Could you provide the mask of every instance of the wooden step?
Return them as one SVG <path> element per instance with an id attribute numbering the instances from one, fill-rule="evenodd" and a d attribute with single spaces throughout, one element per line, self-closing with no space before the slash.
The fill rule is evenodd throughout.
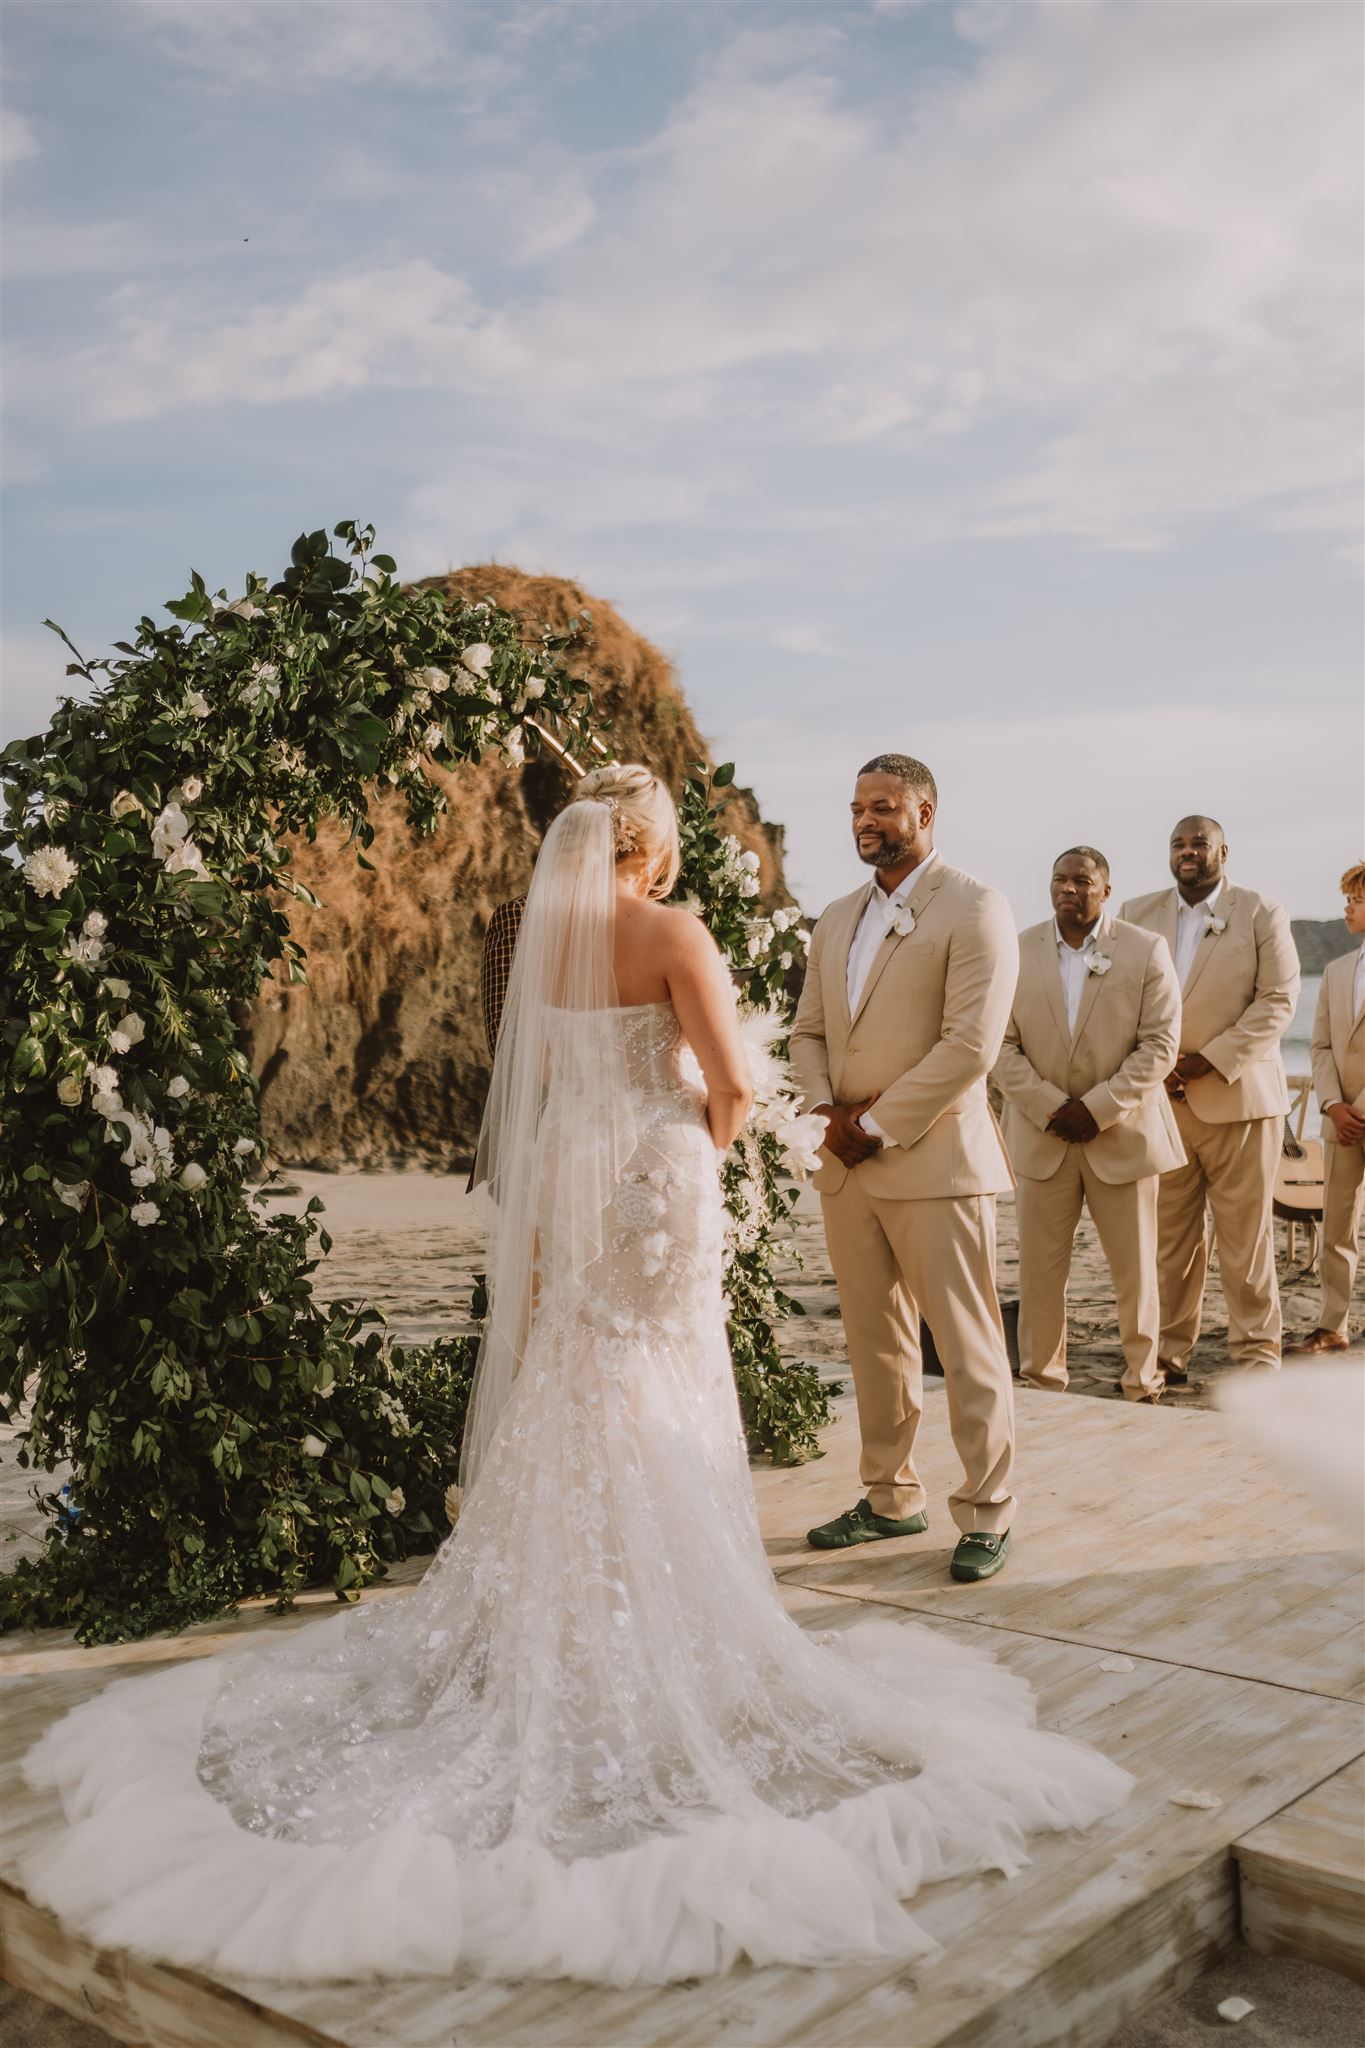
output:
<path id="1" fill-rule="evenodd" d="M 823 1562 L 804 1545 L 804 1528 L 846 1507 L 859 1491 L 856 1421 L 845 1403 L 817 1465 L 756 1471 L 761 1524 L 787 1611 L 806 1629 L 836 1631 L 870 1614 L 986 1648 L 1035 1686 L 1042 1723 L 1094 1745 L 1127 1765 L 1137 1781 L 1128 1805 L 1085 1835 L 1036 1837 L 1030 1866 L 1009 1882 L 993 1874 L 926 1888 L 912 1911 L 942 1948 L 922 1963 L 827 1970 L 769 1969 L 633 1992 L 560 1982 L 496 1984 L 471 1978 L 304 1986 L 221 1980 L 94 1949 L 22 1896 L 22 1853 L 62 1821 L 54 1800 L 23 1781 L 18 1760 L 52 1719 L 117 1676 L 223 1650 L 244 1637 L 278 1640 L 334 1610 L 326 1596 L 311 1595 L 288 1617 L 260 1602 L 179 1636 L 84 1649 L 59 1632 L 0 1643 L 3 1718 L 0 1973 L 126 2042 L 180 2048 L 561 2048 L 1098 2048 L 1149 2002 L 1187 1985 L 1236 1937 L 1239 1855 L 1327 1796 L 1334 1817 L 1363 1787 L 1360 1558 L 1245 1445 L 1228 1419 L 1021 1392 L 1019 1402 L 1024 1508 L 1008 1571 L 978 1588 L 953 1585 L 946 1572 L 955 1533 L 942 1505 L 958 1475 L 941 1384 L 926 1403 L 923 1473 L 931 1495 L 930 1532 Z M 365 1596 L 380 1604 L 408 1598 L 422 1560 Z M 1324 1883 L 1350 1856 L 1315 1849 L 1299 1855 Z"/>
<path id="2" fill-rule="evenodd" d="M 1363 1756 L 1340 1770 L 1233 1844 L 1239 1877 L 1242 1930 L 1248 1946 L 1257 1951 L 1325 1965 L 1365 1983 L 1365 1760 Z"/>

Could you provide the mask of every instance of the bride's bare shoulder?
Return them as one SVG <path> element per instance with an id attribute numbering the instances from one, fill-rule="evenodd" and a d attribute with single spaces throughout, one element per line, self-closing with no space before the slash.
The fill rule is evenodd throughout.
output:
<path id="1" fill-rule="evenodd" d="M 654 904 L 649 906 L 656 921 L 653 928 L 657 939 L 671 948 L 691 952 L 695 951 L 712 952 L 716 950 L 715 942 L 708 928 L 696 913 L 680 905 Z"/>

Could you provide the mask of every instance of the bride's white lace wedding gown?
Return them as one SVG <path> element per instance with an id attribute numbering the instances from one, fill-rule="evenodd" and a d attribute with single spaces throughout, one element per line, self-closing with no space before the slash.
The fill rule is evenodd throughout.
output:
<path id="1" fill-rule="evenodd" d="M 566 1237 L 548 1221 L 530 1340 L 461 1519 L 414 1594 L 310 1625 L 285 1641 L 118 1683 L 53 1727 L 27 1761 L 33 1779 L 62 1789 L 70 1825 L 27 1861 L 27 1887 L 99 1941 L 219 1970 L 292 1980 L 475 1970 L 499 1976 L 560 1975 L 627 1985 L 722 1971 L 736 1960 L 814 1964 L 921 1953 L 927 1946 L 901 1902 L 935 1878 L 1022 1865 L 1026 1833 L 1086 1826 L 1122 1801 L 1128 1776 L 1093 1751 L 1035 1728 L 1029 1689 L 988 1658 L 922 1626 L 870 1619 L 822 1639 L 785 1616 L 761 1543 L 727 1346 L 722 1297 L 722 1208 L 704 1101 L 671 1007 L 655 1006 L 574 1019 L 555 1038 L 562 1059 L 583 1029 L 613 1034 L 630 1095 L 633 1153 L 616 1172 L 597 1257 L 581 1285 L 571 1284 Z"/>

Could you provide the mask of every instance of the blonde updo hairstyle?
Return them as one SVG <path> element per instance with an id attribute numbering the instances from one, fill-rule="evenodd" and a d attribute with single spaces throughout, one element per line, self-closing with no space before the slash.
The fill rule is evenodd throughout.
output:
<path id="1" fill-rule="evenodd" d="M 612 764 L 589 772 L 578 781 L 572 801 L 601 803 L 612 812 L 617 864 L 642 854 L 651 872 L 647 895 L 658 900 L 669 896 L 677 880 L 681 863 L 678 822 L 675 804 L 667 787 L 642 764 Z"/>

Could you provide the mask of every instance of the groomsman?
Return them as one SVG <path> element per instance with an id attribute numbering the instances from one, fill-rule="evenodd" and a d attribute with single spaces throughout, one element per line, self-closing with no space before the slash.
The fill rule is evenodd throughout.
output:
<path id="1" fill-rule="evenodd" d="M 1355 950 L 1329 963 L 1322 980 L 1312 1041 L 1313 1079 L 1323 1116 L 1324 1200 L 1320 1264 L 1322 1299 L 1318 1326 L 1306 1339 L 1285 1348 L 1288 1353 L 1311 1354 L 1345 1350 L 1349 1342 L 1349 1310 L 1358 1262 L 1358 1233 L 1365 1182 L 1365 940 Z M 1352 935 L 1365 935 L 1365 861 L 1348 870 L 1340 883 L 1346 898 L 1345 922 Z"/>
<path id="2" fill-rule="evenodd" d="M 821 1550 L 922 1532 L 927 1526 L 924 1489 L 912 1460 L 922 1409 L 921 1311 L 932 1330 L 944 1370 L 950 1427 L 964 1475 L 949 1504 L 961 1535 L 949 1568 L 954 1579 L 971 1582 L 991 1577 L 1004 1565 L 1010 1542 L 1014 1434 L 1011 1374 L 994 1280 L 995 1196 L 1013 1180 L 985 1089 L 1007 1023 L 1019 958 L 1012 918 L 1003 896 L 940 860 L 932 842 L 938 792 L 928 767 L 904 755 L 878 755 L 859 773 L 851 809 L 855 846 L 874 878 L 829 908 L 816 925 L 790 1049 L 807 1106 L 824 1114 L 827 1132 L 816 1181 L 843 1314 L 861 1426 L 863 1499 L 834 1521 L 808 1533 Z"/>
<path id="3" fill-rule="evenodd" d="M 1159 1201 L 1159 1274 L 1162 1326 L 1160 1365 L 1169 1384 L 1184 1385 L 1200 1330 L 1208 1255 L 1205 1203 L 1211 1214 L 1229 1320 L 1229 1353 L 1240 1366 L 1279 1366 L 1282 1326 L 1274 1260 L 1272 1199 L 1288 1093 L 1279 1040 L 1293 1014 L 1299 985 L 1299 967 L 1285 910 L 1226 879 L 1227 848 L 1218 822 L 1194 814 L 1180 820 L 1170 838 L 1170 864 L 1176 887 L 1125 902 L 1119 917 L 1160 934 L 1172 954 L 1182 995 L 1180 1055 L 1166 1083 L 1188 1162 L 1162 1174 Z"/>
<path id="4" fill-rule="evenodd" d="M 1111 892 L 1109 863 L 1096 849 L 1079 845 L 1057 857 L 1049 888 L 1055 915 L 1021 935 L 1019 984 L 994 1077 L 1005 1096 L 1004 1136 L 1018 1181 L 1020 1365 L 1026 1383 L 1060 1390 L 1066 1387 L 1066 1290 L 1075 1233 L 1084 1203 L 1095 1223 L 1113 1280 L 1125 1367 L 1120 1385 L 1127 1399 L 1156 1402 L 1165 1387 L 1158 1363 L 1160 1318 L 1157 1266 L 1158 1176 L 1186 1163 L 1164 1082 L 1176 1059 L 1181 1004 L 1173 965 L 1162 939 L 1136 925 L 1115 920 L 1103 908 Z"/>

